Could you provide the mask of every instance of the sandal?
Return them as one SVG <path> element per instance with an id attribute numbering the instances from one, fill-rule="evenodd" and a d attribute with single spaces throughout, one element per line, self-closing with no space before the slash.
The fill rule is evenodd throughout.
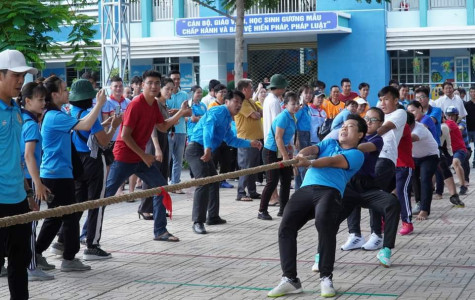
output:
<path id="1" fill-rule="evenodd" d="M 166 232 L 161 235 L 157 237 L 154 238 L 154 240 L 159 241 L 174 242 L 178 242 L 179 240 L 180 239 L 176 237 L 168 232 Z"/>
<path id="2" fill-rule="evenodd" d="M 269 203 L 268 206 L 280 206 L 280 203 L 279 202 L 275 202 L 273 203 Z"/>
<path id="3" fill-rule="evenodd" d="M 244 201 L 246 202 L 253 201 L 253 199 L 249 197 L 245 196 L 242 197 L 238 198 L 237 197 L 236 201 Z"/>

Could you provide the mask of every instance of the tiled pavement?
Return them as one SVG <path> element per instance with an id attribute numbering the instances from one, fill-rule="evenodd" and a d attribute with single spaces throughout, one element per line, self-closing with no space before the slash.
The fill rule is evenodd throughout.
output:
<path id="1" fill-rule="evenodd" d="M 248 202 L 235 201 L 235 189 L 221 189 L 221 216 L 229 222 L 225 225 L 207 226 L 208 235 L 196 235 L 191 228 L 192 189 L 184 195 L 172 195 L 174 202 L 173 220 L 169 222 L 168 230 L 182 240 L 177 243 L 153 241 L 152 222 L 138 219 L 137 212 L 138 202 L 113 205 L 106 209 L 103 236 L 101 243 L 104 249 L 113 253 L 111 260 L 90 262 L 92 271 L 77 273 L 63 273 L 58 270 L 51 271 L 56 277 L 55 281 L 29 283 L 31 299 L 265 299 L 267 291 L 279 283 L 281 273 L 276 233 L 281 219 L 276 217 L 271 221 L 257 220 L 258 201 Z M 462 209 L 451 207 L 446 193 L 443 200 L 434 200 L 430 220 L 415 223 L 415 232 L 408 236 L 398 236 L 392 258 L 393 264 L 389 269 L 379 266 L 376 257 L 376 253 L 359 250 L 348 252 L 337 250 L 334 280 L 339 299 L 475 299 L 475 202 L 472 195 L 473 186 L 469 188 L 469 195 L 462 198 L 468 206 Z M 301 231 L 298 238 L 298 269 L 305 293 L 286 297 L 288 299 L 319 299 L 319 286 L 318 275 L 310 270 L 315 252 L 317 236 L 313 223 L 309 222 Z M 9 299 L 9 294 L 6 278 L 0 278 L 0 299 Z M 343 244 L 347 237 L 346 222 L 343 222 L 338 237 L 338 245 Z M 369 216 L 364 210 L 362 224 L 363 234 L 369 235 Z M 45 251 L 45 255 L 58 269 L 62 261 L 58 258 Z M 270 208 L 270 215 L 276 216 L 278 208 Z"/>

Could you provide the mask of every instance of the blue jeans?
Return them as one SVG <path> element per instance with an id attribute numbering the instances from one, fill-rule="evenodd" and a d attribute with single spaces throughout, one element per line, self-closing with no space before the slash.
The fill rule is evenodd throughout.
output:
<path id="1" fill-rule="evenodd" d="M 171 179 L 170 183 L 175 184 L 180 183 L 180 179 L 182 168 L 183 157 L 184 153 L 186 137 L 186 133 L 171 133 L 168 135 L 169 149 L 169 164 L 172 158 L 173 160 L 173 165 L 170 174 Z"/>
<path id="2" fill-rule="evenodd" d="M 107 179 L 106 186 L 105 197 L 109 197 L 114 195 L 125 180 L 134 173 L 147 184 L 151 188 L 153 188 L 166 185 L 166 181 L 160 171 L 154 163 L 150 168 L 146 166 L 144 162 L 133 163 L 129 163 L 114 161 L 110 168 L 110 171 Z M 166 227 L 167 223 L 166 216 L 166 210 L 162 203 L 163 196 L 154 196 L 153 201 L 154 232 L 155 237 L 159 236 L 167 231 Z"/>

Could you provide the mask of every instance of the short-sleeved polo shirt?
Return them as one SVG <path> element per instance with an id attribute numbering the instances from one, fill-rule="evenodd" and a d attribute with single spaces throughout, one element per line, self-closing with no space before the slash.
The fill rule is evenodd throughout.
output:
<path id="1" fill-rule="evenodd" d="M 288 145 L 295 133 L 296 129 L 296 123 L 295 118 L 287 111 L 289 110 L 284 110 L 275 118 L 272 124 L 271 130 L 270 130 L 264 145 L 265 148 L 273 151 L 277 151 L 277 145 L 275 139 L 275 135 L 278 127 L 284 130 L 283 139 L 284 145 Z"/>
<path id="2" fill-rule="evenodd" d="M 21 156 L 24 175 L 26 178 L 31 179 L 31 176 L 28 170 L 25 160 L 25 151 L 26 143 L 35 142 L 34 156 L 35 158 L 38 170 L 39 170 L 41 164 L 42 144 L 42 138 L 37 118 L 27 111 L 22 111 L 22 116 L 24 123 L 22 127 L 21 142 Z"/>
<path id="3" fill-rule="evenodd" d="M 355 148 L 349 149 L 343 149 L 337 140 L 332 139 L 328 139 L 317 144 L 319 151 L 318 158 L 327 157 L 332 157 L 338 155 L 343 155 L 348 163 L 348 169 L 328 167 L 324 168 L 310 168 L 308 169 L 301 187 L 311 185 L 320 185 L 335 188 L 340 192 L 341 197 L 343 197 L 345 188 L 346 185 L 351 178 L 362 166 L 364 159 L 364 154 L 359 150 Z"/>
<path id="4" fill-rule="evenodd" d="M 170 109 L 180 109 L 183 102 L 187 101 L 188 99 L 188 95 L 186 92 L 182 91 L 178 91 L 177 93 L 171 95 L 171 98 L 166 101 L 167 107 Z M 175 133 L 186 133 L 185 117 L 180 117 L 178 123 L 174 125 L 175 131 Z"/>
<path id="5" fill-rule="evenodd" d="M 71 155 L 71 131 L 79 121 L 75 118 L 59 110 L 48 110 L 44 116 L 41 129 L 41 133 L 43 138 L 42 145 L 43 154 L 40 169 L 40 177 L 53 179 L 64 178 L 73 178 Z"/>
<path id="6" fill-rule="evenodd" d="M 87 145 L 87 141 L 90 135 L 93 135 L 100 131 L 104 130 L 99 120 L 100 119 L 96 119 L 90 131 L 74 131 L 73 134 L 72 139 L 77 151 L 80 152 L 89 152 L 91 151 Z M 77 119 L 80 119 L 88 115 L 91 112 L 88 110 L 83 110 L 73 105 L 71 107 L 71 115 Z M 78 116 L 79 113 L 81 113 L 79 117 Z M 78 137 L 80 133 L 81 137 Z M 85 141 L 82 139 L 84 137 Z"/>
<path id="7" fill-rule="evenodd" d="M 23 201 L 26 197 L 23 180 L 24 180 L 23 172 L 21 166 L 21 133 L 23 122 L 20 109 L 16 103 L 12 100 L 10 100 L 10 106 L 6 105 L 1 99 L 0 101 L 0 181 L 2 185 L 0 189 L 0 203 L 5 204 L 15 204 Z"/>

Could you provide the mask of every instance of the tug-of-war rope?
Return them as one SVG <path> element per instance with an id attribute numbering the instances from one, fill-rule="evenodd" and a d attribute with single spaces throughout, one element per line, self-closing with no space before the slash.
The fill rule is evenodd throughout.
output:
<path id="1" fill-rule="evenodd" d="M 109 205 L 131 200 L 150 197 L 160 194 L 163 190 L 170 192 L 190 187 L 204 185 L 216 182 L 220 182 L 227 179 L 263 172 L 269 170 L 287 167 L 297 163 L 297 159 L 288 160 L 255 167 L 203 178 L 194 179 L 176 184 L 159 187 L 122 195 L 109 197 L 96 200 L 92 200 L 65 206 L 61 206 L 41 211 L 35 211 L 23 214 L 0 218 L 0 228 L 8 227 L 19 224 L 23 224 L 47 218 L 57 217 Z"/>

